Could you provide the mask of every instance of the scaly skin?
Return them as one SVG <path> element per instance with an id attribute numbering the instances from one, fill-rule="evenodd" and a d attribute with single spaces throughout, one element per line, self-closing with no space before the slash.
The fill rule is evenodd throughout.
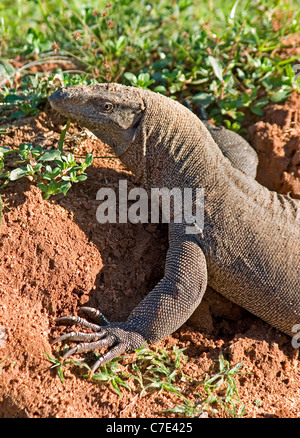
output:
<path id="1" fill-rule="evenodd" d="M 214 135 L 213 129 L 208 128 L 189 110 L 177 102 L 158 94 L 141 89 L 114 84 L 98 84 L 91 86 L 75 86 L 59 90 L 50 97 L 51 106 L 66 117 L 88 128 L 103 141 L 109 144 L 127 167 L 134 172 L 144 188 L 203 188 L 205 194 L 203 230 L 197 234 L 186 234 L 186 223 L 169 225 L 169 246 L 164 277 L 148 295 L 132 312 L 125 323 L 102 323 L 102 316 L 99 311 L 89 308 L 82 309 L 96 324 L 74 317 L 63 317 L 62 323 L 83 325 L 92 329 L 94 333 L 73 333 L 64 335 L 55 341 L 77 341 L 82 342 L 67 352 L 66 356 L 106 346 L 108 350 L 94 365 L 93 370 L 125 352 L 159 340 L 178 329 L 190 316 L 199 304 L 208 284 L 214 289 L 288 335 L 292 335 L 292 327 L 300 322 L 300 277 L 299 272 L 300 238 L 300 203 L 286 196 L 271 192 L 253 179 L 257 162 L 254 156 L 250 169 L 243 169 L 244 140 L 239 141 L 235 133 L 231 138 L 226 129 L 223 135 Z M 232 162 L 222 154 L 222 140 L 228 144 Z"/>

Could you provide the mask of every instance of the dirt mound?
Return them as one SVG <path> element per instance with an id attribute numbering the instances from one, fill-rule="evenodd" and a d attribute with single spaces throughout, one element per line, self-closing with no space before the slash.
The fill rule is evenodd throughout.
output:
<path id="1" fill-rule="evenodd" d="M 96 159 L 92 168 L 88 168 L 88 180 L 72 187 L 66 197 L 58 196 L 49 201 L 43 200 L 39 190 L 21 179 L 5 190 L 3 220 L 0 231 L 0 323 L 5 332 L 5 340 L 0 341 L 0 417 L 162 417 L 162 411 L 182 403 L 177 396 L 168 392 L 154 393 L 141 398 L 123 388 L 121 398 L 107 385 L 100 385 L 82 378 L 83 373 L 80 368 L 67 368 L 64 384 L 52 369 L 44 353 L 54 355 L 50 342 L 60 331 L 55 325 L 55 317 L 67 314 L 76 314 L 80 306 L 87 303 L 100 308 L 109 320 L 124 320 L 130 312 L 153 287 L 162 276 L 167 245 L 167 230 L 163 225 L 99 224 L 96 220 L 96 193 L 102 186 L 117 188 L 119 179 L 127 178 L 130 185 L 134 186 L 134 180 L 117 159 Z M 202 303 L 190 320 L 177 332 L 160 342 L 158 346 L 186 348 L 187 363 L 183 365 L 183 372 L 198 379 L 213 372 L 216 358 L 221 350 L 232 363 L 244 361 L 244 370 L 250 373 L 237 378 L 238 389 L 248 417 L 261 416 L 296 417 L 300 415 L 300 403 L 298 350 L 293 349 L 289 338 L 212 291 L 208 291 Z M 299 195 L 299 161 L 300 147 L 296 140 L 298 130 L 294 115 L 300 104 L 300 96 L 294 95 L 282 106 L 278 105 L 268 108 L 262 121 L 250 127 L 250 138 L 259 153 L 260 163 L 258 179 L 269 187 Z M 0 137 L 1 145 L 17 145 L 23 141 L 50 147 L 58 140 L 61 127 L 53 113 L 46 112 L 13 125 L 7 134 Z M 90 152 L 97 156 L 107 156 L 110 152 L 106 146 L 73 126 L 65 142 L 80 156 Z"/>
<path id="2" fill-rule="evenodd" d="M 257 151 L 259 158 L 259 163 L 257 176 L 257 180 L 263 185 L 279 193 L 287 193 L 296 198 L 300 199 L 300 99 L 299 94 L 294 93 L 283 105 L 276 104 L 270 105 L 265 109 L 265 113 L 262 120 L 249 127 L 250 141 L 252 145 Z"/>

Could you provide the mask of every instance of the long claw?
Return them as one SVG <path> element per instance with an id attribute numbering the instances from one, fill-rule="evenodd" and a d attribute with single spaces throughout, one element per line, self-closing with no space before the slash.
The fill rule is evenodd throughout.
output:
<path id="1" fill-rule="evenodd" d="M 59 342 L 68 341 L 72 342 L 77 341 L 81 341 L 79 342 L 86 341 L 91 341 L 97 339 L 99 339 L 106 335 L 104 331 L 100 332 L 92 333 L 74 332 L 67 333 L 57 338 L 52 341 L 52 344 L 55 344 Z"/>
<path id="2" fill-rule="evenodd" d="M 57 323 L 71 326 L 78 325 L 93 331 L 93 333 L 87 333 L 79 331 L 73 331 L 65 334 L 53 340 L 53 344 L 66 341 L 69 342 L 80 342 L 75 347 L 71 348 L 62 355 L 64 359 L 76 354 L 90 352 L 105 347 L 109 348 L 107 352 L 100 356 L 93 366 L 91 372 L 92 374 L 101 366 L 105 365 L 113 359 L 121 355 L 128 350 L 136 348 L 145 341 L 142 335 L 137 335 L 137 339 L 131 339 L 131 327 L 128 327 L 126 323 L 111 323 L 104 317 L 100 311 L 94 308 L 85 306 L 80 309 L 85 315 L 87 319 L 75 316 L 65 316 L 57 319 Z"/>
<path id="3" fill-rule="evenodd" d="M 79 344 L 73 348 L 69 349 L 63 356 L 63 358 L 66 358 L 74 354 L 92 351 L 101 347 L 106 346 L 110 346 L 114 342 L 114 338 L 112 337 L 106 337 L 108 338 L 98 340 L 98 341 L 87 343 L 83 343 Z"/>
<path id="4" fill-rule="evenodd" d="M 101 356 L 94 364 L 91 369 L 91 374 L 94 374 L 97 369 L 102 366 L 105 365 L 112 360 L 117 357 L 124 353 L 125 349 L 123 345 L 122 344 L 118 344 L 113 348 L 106 353 Z"/>
<path id="5" fill-rule="evenodd" d="M 109 322 L 101 312 L 97 309 L 90 307 L 88 307 L 85 306 L 80 308 L 80 310 L 84 312 L 94 323 L 101 325 L 108 325 L 109 323 Z"/>
<path id="6" fill-rule="evenodd" d="M 97 324 L 93 324 L 82 318 L 73 316 L 65 316 L 57 319 L 56 321 L 58 324 L 71 325 L 79 325 L 90 329 L 96 332 L 101 330 L 101 327 Z"/>

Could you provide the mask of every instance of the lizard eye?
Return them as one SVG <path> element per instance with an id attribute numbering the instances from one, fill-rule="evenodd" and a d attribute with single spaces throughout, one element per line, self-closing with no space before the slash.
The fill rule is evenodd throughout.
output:
<path id="1" fill-rule="evenodd" d="M 105 102 L 101 104 L 101 107 L 103 111 L 107 112 L 111 112 L 113 109 L 114 105 L 110 102 Z"/>

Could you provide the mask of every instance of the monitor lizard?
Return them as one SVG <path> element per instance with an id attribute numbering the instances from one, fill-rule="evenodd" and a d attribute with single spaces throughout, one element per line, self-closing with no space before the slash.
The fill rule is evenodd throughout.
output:
<path id="1" fill-rule="evenodd" d="M 219 130 L 203 122 L 185 106 L 174 100 L 148 90 L 111 83 L 86 86 L 80 85 L 59 89 L 49 97 L 51 106 L 65 117 L 87 128 L 112 148 L 114 152 L 135 175 L 142 187 L 149 191 L 153 188 L 204 188 L 204 227 L 193 234 L 186 234 L 186 223 L 170 222 L 169 227 L 169 248 L 167 252 L 164 276 L 155 287 L 131 313 L 125 322 L 108 322 L 97 308 L 82 307 L 87 319 L 74 316 L 66 316 L 58 319 L 58 323 L 69 325 L 78 325 L 91 329 L 90 333 L 76 332 L 66 333 L 53 341 L 80 342 L 74 348 L 70 348 L 64 356 L 90 351 L 106 346 L 107 350 L 94 364 L 92 371 L 124 353 L 158 341 L 177 330 L 191 315 L 200 303 L 208 285 L 221 294 L 288 335 L 293 336 L 293 326 L 300 323 L 300 202 L 288 196 L 273 192 L 262 186 L 254 179 L 257 162 L 255 155 L 251 153 L 245 141 L 236 134 L 228 134 L 228 130 Z M 248 155 L 252 164 L 248 168 L 243 165 Z"/>

